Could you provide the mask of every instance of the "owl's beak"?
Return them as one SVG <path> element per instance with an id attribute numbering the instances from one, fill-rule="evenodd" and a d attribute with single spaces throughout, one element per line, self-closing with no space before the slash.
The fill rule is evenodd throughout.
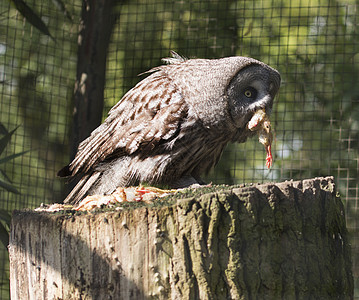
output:
<path id="1" fill-rule="evenodd" d="M 264 111 L 268 114 L 266 115 L 270 115 L 272 107 L 273 99 L 273 98 L 270 94 L 266 94 L 261 98 L 253 103 L 249 105 L 249 109 L 256 112 L 259 110 L 266 110 Z"/>

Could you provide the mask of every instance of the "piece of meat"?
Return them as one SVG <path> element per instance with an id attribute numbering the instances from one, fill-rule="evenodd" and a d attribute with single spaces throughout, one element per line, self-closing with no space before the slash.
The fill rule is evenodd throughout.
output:
<path id="1" fill-rule="evenodd" d="M 264 109 L 261 109 L 256 111 L 247 125 L 249 130 L 258 132 L 259 138 L 259 142 L 265 147 L 266 153 L 266 165 L 268 169 L 271 168 L 273 161 L 273 157 L 271 151 L 271 146 L 273 137 L 272 135 L 271 128 L 271 124 L 269 118 Z"/>

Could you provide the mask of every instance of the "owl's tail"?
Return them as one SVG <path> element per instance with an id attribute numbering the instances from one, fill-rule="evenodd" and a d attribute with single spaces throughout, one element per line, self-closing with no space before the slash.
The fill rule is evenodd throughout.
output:
<path id="1" fill-rule="evenodd" d="M 79 203 L 82 199 L 88 195 L 88 192 L 91 188 L 97 181 L 103 172 L 96 171 L 95 170 L 84 175 L 79 181 L 76 185 L 71 191 L 66 198 L 65 197 L 64 203 L 66 203 L 74 205 Z"/>

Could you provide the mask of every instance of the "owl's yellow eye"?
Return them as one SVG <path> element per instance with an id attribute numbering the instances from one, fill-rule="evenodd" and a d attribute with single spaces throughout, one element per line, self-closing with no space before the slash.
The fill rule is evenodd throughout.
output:
<path id="1" fill-rule="evenodd" d="M 252 97 L 252 93 L 251 90 L 246 90 L 244 93 L 244 94 L 247 98 L 251 98 Z"/>

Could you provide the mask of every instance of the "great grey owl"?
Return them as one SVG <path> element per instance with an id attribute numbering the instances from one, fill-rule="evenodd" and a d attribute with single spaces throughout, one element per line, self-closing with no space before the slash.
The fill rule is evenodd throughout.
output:
<path id="1" fill-rule="evenodd" d="M 244 57 L 229 57 L 218 59 L 186 59 L 173 52 L 173 58 L 163 59 L 168 64 L 150 69 L 151 74 L 126 93 L 123 97 L 110 111 L 104 123 L 94 130 L 89 137 L 80 144 L 75 158 L 70 164 L 59 171 L 58 176 L 69 177 L 81 176 L 81 179 L 64 202 L 77 203 L 87 195 L 112 193 L 119 186 L 123 187 L 145 183 L 157 185 L 164 185 L 175 188 L 184 187 L 197 183 L 202 184 L 201 175 L 207 172 L 217 163 L 226 144 L 230 142 L 241 143 L 256 133 L 247 128 L 247 124 L 256 111 L 263 110 L 269 115 L 271 111 L 274 98 L 280 86 L 280 76 L 278 71 L 255 59 Z"/>

